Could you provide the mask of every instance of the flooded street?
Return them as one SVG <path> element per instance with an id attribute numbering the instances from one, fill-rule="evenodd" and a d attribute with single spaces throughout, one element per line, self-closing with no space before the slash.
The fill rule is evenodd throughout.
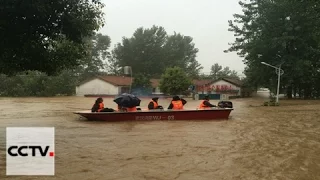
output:
<path id="1" fill-rule="evenodd" d="M 281 107 L 262 107 L 262 99 L 242 99 L 232 100 L 235 110 L 231 112 L 230 119 L 222 121 L 161 121 L 139 122 L 109 122 L 87 121 L 72 113 L 73 111 L 86 110 L 90 109 L 96 98 L 72 97 L 60 97 L 56 98 L 0 98 L 0 179 L 36 179 L 32 176 L 28 177 L 19 176 L 5 177 L 5 128 L 21 126 L 44 126 L 55 127 L 56 136 L 55 155 L 56 169 L 54 177 L 38 177 L 37 179 L 91 180 L 95 179 L 108 180 L 169 180 L 173 179 L 186 180 L 229 180 L 233 179 L 256 180 L 315 180 L 320 178 L 320 101 L 303 101 L 297 100 L 281 101 Z M 200 101 L 189 100 L 185 108 L 196 108 Z M 109 99 L 104 99 L 105 106 L 115 108 L 115 104 Z M 166 108 L 169 101 L 161 99 L 158 102 Z M 144 109 L 149 101 L 145 98 L 141 104 Z M 219 101 L 212 101 L 216 104 Z"/>

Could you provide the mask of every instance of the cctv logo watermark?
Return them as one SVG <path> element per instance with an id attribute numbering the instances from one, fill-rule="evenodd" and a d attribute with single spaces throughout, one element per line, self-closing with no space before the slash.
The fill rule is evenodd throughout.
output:
<path id="1" fill-rule="evenodd" d="M 8 127 L 6 130 L 6 175 L 54 175 L 55 169 L 55 155 L 54 151 L 55 139 L 55 129 L 51 127 Z"/>

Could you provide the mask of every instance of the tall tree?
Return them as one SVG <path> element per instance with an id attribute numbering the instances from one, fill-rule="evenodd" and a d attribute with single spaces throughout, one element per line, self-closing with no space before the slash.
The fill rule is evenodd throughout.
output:
<path id="1" fill-rule="evenodd" d="M 231 73 L 232 72 L 228 66 L 227 66 L 223 68 L 222 71 L 219 72 L 219 77 L 228 77 Z"/>
<path id="2" fill-rule="evenodd" d="M 174 66 L 180 67 L 186 70 L 187 74 L 191 77 L 198 77 L 200 70 L 204 68 L 197 62 L 196 58 L 196 54 L 200 51 L 196 48 L 195 49 L 195 44 L 192 42 L 193 38 L 189 36 L 183 36 L 182 34 L 174 32 L 174 34 L 170 36 L 168 36 L 167 40 L 163 48 L 166 55 L 164 61 L 165 68 L 168 67 L 176 67 Z"/>
<path id="3" fill-rule="evenodd" d="M 237 71 L 233 70 L 228 74 L 228 77 L 235 79 L 241 80 L 239 79 L 241 79 L 238 74 Z"/>
<path id="4" fill-rule="evenodd" d="M 109 63 L 113 65 L 112 71 L 116 72 L 124 66 L 131 66 L 133 71 L 134 72 L 143 73 L 155 77 L 160 77 L 167 67 L 172 67 L 177 66 L 183 68 L 188 74 L 188 75 L 193 77 L 198 75 L 202 67 L 196 60 L 196 54 L 198 51 L 193 42 L 191 37 L 185 36 L 175 33 L 174 35 L 168 36 L 163 27 L 154 26 L 148 29 L 140 28 L 136 30 L 131 38 L 123 38 L 122 43 L 118 43 L 112 53 L 112 57 L 109 62 Z"/>
<path id="5" fill-rule="evenodd" d="M 275 90 L 277 79 L 274 69 L 261 65 L 262 61 L 274 65 L 284 64 L 282 66 L 286 73 L 282 76 L 282 87 L 287 89 L 287 94 L 290 98 L 293 89 L 299 89 L 300 93 L 305 97 L 309 97 L 319 91 L 320 87 L 316 84 L 314 80 L 320 78 L 319 69 L 319 60 L 320 55 L 319 46 L 320 21 L 318 17 L 320 16 L 320 2 L 316 1 L 300 1 L 296 0 L 268 1 L 253 0 L 247 3 L 243 2 L 238 3 L 242 6 L 244 14 L 234 14 L 235 20 L 229 22 L 230 29 L 237 37 L 234 43 L 232 43 L 231 48 L 225 52 L 236 51 L 242 57 L 244 57 L 244 62 L 247 66 L 245 73 L 252 83 L 253 86 L 264 85 Z M 240 28 L 238 24 L 243 25 Z"/>
<path id="6" fill-rule="evenodd" d="M 119 67 L 131 66 L 133 73 L 143 73 L 151 75 L 156 75 L 160 76 L 162 72 L 163 66 L 162 68 L 163 57 L 163 53 L 162 48 L 166 40 L 166 36 L 167 36 L 166 32 L 163 27 L 154 26 L 149 29 L 139 28 L 136 30 L 131 38 L 123 37 L 122 43 L 118 43 L 112 53 L 113 56 L 111 60 L 113 60 L 111 63 L 117 66 L 117 69 L 122 69 Z"/>
<path id="7" fill-rule="evenodd" d="M 102 72 L 106 72 L 108 67 L 107 60 L 110 56 L 109 48 L 110 46 L 111 40 L 109 36 L 99 33 L 85 39 L 86 44 L 86 55 L 85 57 L 81 59 L 81 65 L 75 70 L 81 75 L 81 79 L 83 80 L 95 75 L 96 75 Z"/>
<path id="8" fill-rule="evenodd" d="M 169 68 L 168 67 L 164 73 L 161 77 L 160 84 L 160 89 L 163 93 L 173 95 L 186 94 L 187 90 L 188 92 L 188 87 L 192 84 L 190 78 L 189 79 L 185 71 L 181 68 L 176 66 L 176 67 Z"/>
<path id="9" fill-rule="evenodd" d="M 217 63 L 215 63 L 215 64 L 211 66 L 211 70 L 210 75 L 213 79 L 218 79 L 219 77 L 219 72 L 222 70 L 222 66 Z"/>
<path id="10" fill-rule="evenodd" d="M 49 1 L 34 1 L 12 0 L 10 1 L 2 1 L 0 7 L 0 38 L 2 42 L 0 45 L 0 72 L 7 74 L 14 74 L 21 71 L 30 70 L 37 70 L 45 72 L 49 74 L 54 74 L 63 69 L 73 67 L 80 64 L 79 60 L 84 56 L 84 46 L 83 37 L 90 36 L 104 24 L 102 9 L 104 5 L 98 0 L 71 0 L 67 1 L 63 0 Z"/>
<path id="11" fill-rule="evenodd" d="M 222 66 L 217 63 L 215 63 L 215 64 L 211 66 L 211 71 L 209 77 L 212 79 L 216 80 L 221 78 L 230 77 L 228 78 L 239 79 L 240 81 L 240 78 L 238 74 L 235 70 L 229 70 L 231 69 L 227 66 L 223 68 Z"/>

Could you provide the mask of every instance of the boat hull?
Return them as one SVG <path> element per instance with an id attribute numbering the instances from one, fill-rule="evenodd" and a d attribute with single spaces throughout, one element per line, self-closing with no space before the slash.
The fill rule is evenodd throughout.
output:
<path id="1" fill-rule="evenodd" d="M 92 120 L 115 121 L 137 121 L 142 120 L 140 121 L 163 120 L 217 120 L 228 119 L 230 114 L 233 109 L 231 108 L 222 108 L 220 109 L 197 110 L 181 110 L 175 111 L 169 110 L 161 111 L 157 110 L 153 111 L 149 111 L 127 112 L 94 112 L 94 113 L 86 111 L 80 112 L 76 112 L 74 113 L 89 119 L 87 120 Z"/>

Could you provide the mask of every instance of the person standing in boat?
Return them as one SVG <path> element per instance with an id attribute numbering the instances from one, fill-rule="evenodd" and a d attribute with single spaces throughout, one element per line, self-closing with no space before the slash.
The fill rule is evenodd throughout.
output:
<path id="1" fill-rule="evenodd" d="M 210 108 L 215 107 L 217 106 L 212 104 L 208 101 L 210 100 L 209 95 L 205 95 L 204 100 L 202 100 L 202 102 L 200 104 L 198 109 L 212 109 Z"/>
<path id="2" fill-rule="evenodd" d="M 114 109 L 110 108 L 104 108 L 104 105 L 103 100 L 100 96 L 99 98 L 97 98 L 91 110 L 91 112 L 114 112 Z"/>
<path id="3" fill-rule="evenodd" d="M 163 107 L 159 105 L 158 104 L 158 99 L 160 98 L 157 97 L 153 97 L 155 98 L 151 98 L 153 99 L 149 102 L 148 107 L 149 110 L 154 109 L 163 109 Z"/>
<path id="4" fill-rule="evenodd" d="M 181 98 L 178 96 L 174 96 L 168 108 L 168 109 L 177 110 L 182 110 L 184 109 L 184 105 L 188 102 L 182 98 Z"/>

